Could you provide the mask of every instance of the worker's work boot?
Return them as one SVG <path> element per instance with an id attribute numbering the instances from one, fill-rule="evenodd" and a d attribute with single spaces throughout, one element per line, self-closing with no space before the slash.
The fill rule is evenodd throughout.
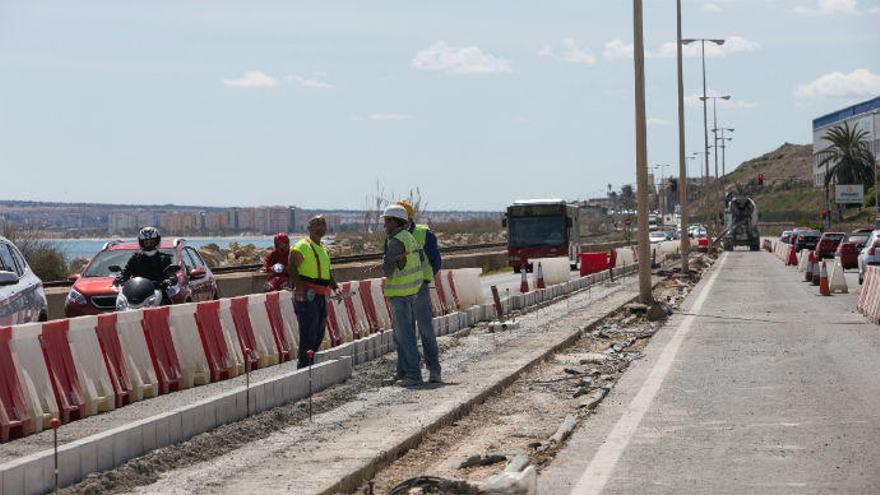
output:
<path id="1" fill-rule="evenodd" d="M 429 378 L 429 383 L 442 383 L 441 373 L 438 371 L 430 371 Z"/>

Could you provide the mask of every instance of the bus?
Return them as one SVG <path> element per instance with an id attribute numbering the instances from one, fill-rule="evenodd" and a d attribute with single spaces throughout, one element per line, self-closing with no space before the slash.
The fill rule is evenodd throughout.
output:
<path id="1" fill-rule="evenodd" d="M 518 272 L 523 266 L 528 270 L 533 269 L 529 260 L 539 258 L 568 256 L 574 269 L 577 265 L 577 260 L 581 245 L 586 243 L 591 237 L 607 229 L 608 214 L 604 208 L 578 203 L 569 203 L 560 199 L 535 199 L 533 200 L 518 200 L 508 207 L 503 222 L 508 234 L 508 265 Z"/>

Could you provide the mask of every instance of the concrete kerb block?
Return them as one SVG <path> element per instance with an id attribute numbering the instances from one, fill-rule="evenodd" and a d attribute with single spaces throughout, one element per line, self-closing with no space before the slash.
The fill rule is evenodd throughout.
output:
<path id="1" fill-rule="evenodd" d="M 27 495 L 34 495 L 48 493 L 54 488 L 54 454 L 50 451 L 45 451 L 28 457 L 24 473 L 24 489 L 23 493 Z"/>

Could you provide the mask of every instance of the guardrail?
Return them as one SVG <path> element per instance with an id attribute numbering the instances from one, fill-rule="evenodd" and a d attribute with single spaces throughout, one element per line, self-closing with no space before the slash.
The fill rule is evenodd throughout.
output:
<path id="1" fill-rule="evenodd" d="M 475 251 L 506 247 L 507 242 L 497 242 L 469 245 L 444 247 L 440 249 L 441 253 L 451 253 L 469 251 Z M 331 258 L 331 262 L 338 265 L 342 264 L 378 260 L 382 258 L 383 253 L 369 253 L 367 254 L 336 256 Z M 253 264 L 237 265 L 230 266 L 211 268 L 212 273 L 217 274 L 238 273 L 258 271 L 262 268 L 262 264 L 257 263 Z M 71 286 L 72 282 L 65 280 L 53 281 L 43 282 L 43 288 L 62 287 Z"/>

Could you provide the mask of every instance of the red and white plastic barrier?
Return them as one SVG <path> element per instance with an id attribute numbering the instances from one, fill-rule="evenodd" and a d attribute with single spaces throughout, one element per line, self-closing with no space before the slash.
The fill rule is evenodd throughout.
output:
<path id="1" fill-rule="evenodd" d="M 93 316 L 70 319 L 67 335 L 73 361 L 77 363 L 76 370 L 85 401 L 87 416 L 111 410 L 116 407 L 115 392 L 99 343 L 97 330 L 98 318 Z"/>
<path id="2" fill-rule="evenodd" d="M 875 324 L 880 322 L 880 267 L 876 266 L 867 266 L 865 272 L 864 279 L 857 305 L 857 310 Z"/>

